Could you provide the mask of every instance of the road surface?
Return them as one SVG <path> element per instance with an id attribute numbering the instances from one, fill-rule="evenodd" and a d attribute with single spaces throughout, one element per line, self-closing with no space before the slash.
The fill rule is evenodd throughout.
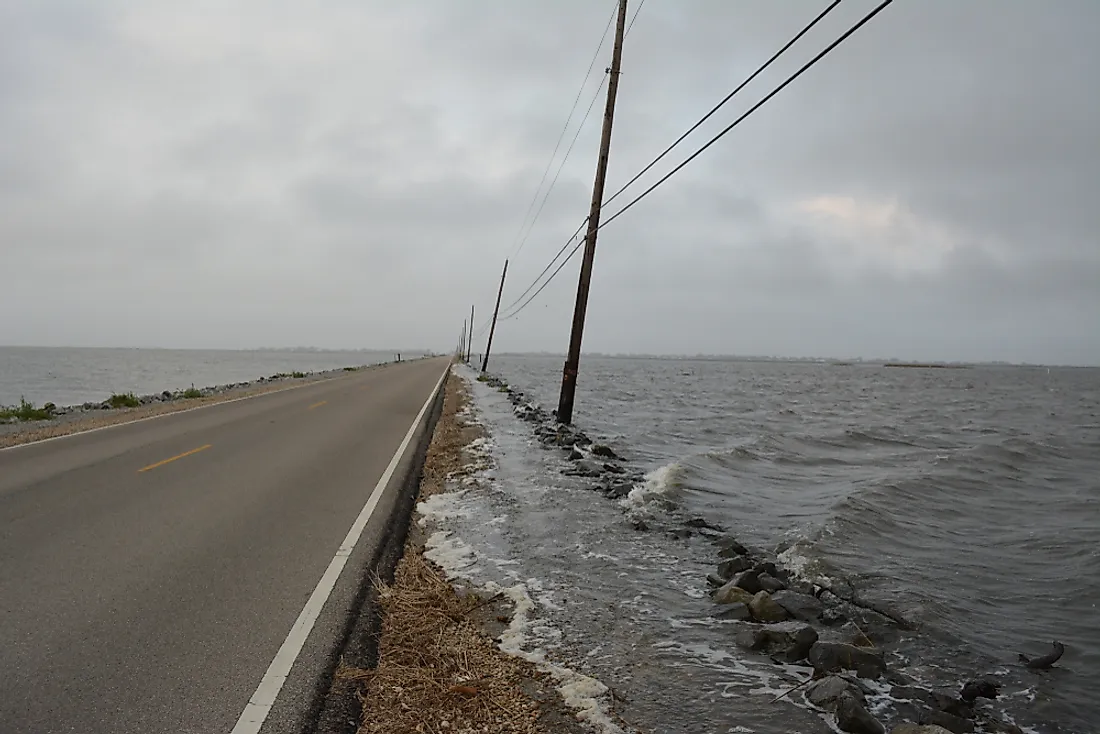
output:
<path id="1" fill-rule="evenodd" d="M 444 358 L 374 368 L 293 389 L 0 451 L 0 729 L 4 734 L 121 733 L 299 732 L 346 624 L 357 589 L 386 535 L 400 477 L 374 493 L 404 442 L 407 456 L 415 447 L 414 421 L 427 422 L 427 403 L 447 366 Z M 345 552 L 355 520 L 367 516 L 376 501 L 354 550 Z M 274 698 L 271 710 L 248 702 Z"/>

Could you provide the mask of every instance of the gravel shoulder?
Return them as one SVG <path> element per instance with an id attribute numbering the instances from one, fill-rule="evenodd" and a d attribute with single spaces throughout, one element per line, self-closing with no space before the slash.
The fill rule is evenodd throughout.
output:
<path id="1" fill-rule="evenodd" d="M 305 373 L 298 377 L 288 374 L 263 377 L 247 382 L 201 388 L 199 397 L 186 397 L 182 391 L 158 393 L 139 397 L 140 406 L 129 408 L 111 408 L 108 403 L 94 403 L 58 408 L 51 420 L 0 423 L 0 449 L 18 445 L 177 412 L 242 398 L 290 389 L 306 384 L 333 379 L 365 370 L 381 369 L 392 362 L 317 372 Z"/>

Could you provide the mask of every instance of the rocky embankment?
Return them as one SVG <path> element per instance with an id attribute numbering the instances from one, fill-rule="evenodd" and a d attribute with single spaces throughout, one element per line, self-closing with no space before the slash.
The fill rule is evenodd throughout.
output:
<path id="1" fill-rule="evenodd" d="M 24 413 L 32 420 L 19 417 L 13 410 L 5 411 L 10 417 L 0 418 L 0 448 L 59 436 L 234 399 L 284 389 L 294 385 L 324 380 L 379 365 L 370 365 L 313 372 L 280 373 L 248 381 L 198 388 L 193 387 L 182 390 L 170 390 L 139 396 L 129 393 L 113 395 L 106 400 L 59 407 L 51 403 Z"/>
<path id="2" fill-rule="evenodd" d="M 864 601 L 841 583 L 829 589 L 799 577 L 780 563 L 777 556 L 747 547 L 702 518 L 688 518 L 678 527 L 665 530 L 677 538 L 697 533 L 713 539 L 717 568 L 707 578 L 716 617 L 733 622 L 735 644 L 750 655 L 757 655 L 779 666 L 799 666 L 808 676 L 785 695 L 798 696 L 807 705 L 830 716 L 840 731 L 862 734 L 896 734 L 967 734 L 978 731 L 1003 734 L 1022 734 L 1016 725 L 1001 718 L 986 701 L 998 698 L 1000 686 L 995 680 L 981 677 L 961 682 L 955 690 L 935 690 L 889 666 L 887 654 L 904 632 L 912 632 L 916 626 L 897 614 Z M 558 424 L 551 413 L 497 377 L 485 375 L 478 379 L 509 395 L 516 416 L 530 424 L 543 447 L 562 451 L 570 463 L 563 473 L 593 480 L 592 489 L 613 500 L 626 496 L 645 477 L 604 444 L 598 443 L 573 426 Z M 634 525 L 639 531 L 649 530 L 646 521 L 635 518 Z"/>

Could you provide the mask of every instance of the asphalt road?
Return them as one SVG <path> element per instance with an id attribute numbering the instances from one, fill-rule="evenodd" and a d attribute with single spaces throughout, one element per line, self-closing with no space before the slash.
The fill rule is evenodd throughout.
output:
<path id="1" fill-rule="evenodd" d="M 371 369 L 285 391 L 64 438 L 0 451 L 0 732 L 6 734 L 231 732 L 252 696 L 445 369 L 446 359 L 433 359 Z M 387 516 L 397 493 L 395 478 L 382 497 L 294 663 L 262 733 L 300 731 L 375 551 L 390 530 Z"/>

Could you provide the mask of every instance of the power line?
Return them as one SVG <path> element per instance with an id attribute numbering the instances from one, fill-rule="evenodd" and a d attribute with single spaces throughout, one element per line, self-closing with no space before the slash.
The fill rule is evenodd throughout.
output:
<path id="1" fill-rule="evenodd" d="M 645 0 L 641 0 L 630 21 L 627 27 L 624 35 L 629 35 L 631 29 L 633 25 L 645 4 Z"/>
<path id="2" fill-rule="evenodd" d="M 595 105 L 597 99 L 599 99 L 599 93 L 603 90 L 606 77 L 604 78 L 596 89 L 595 95 L 592 96 L 592 101 L 588 103 L 588 108 L 584 113 L 584 117 L 573 135 L 573 140 L 570 142 L 569 147 L 566 151 L 561 163 L 558 167 L 557 173 L 554 173 L 554 176 L 546 195 L 542 199 L 542 203 L 539 207 L 539 211 L 535 216 L 536 221 L 543 208 L 541 207 L 546 206 L 547 199 L 550 195 L 550 191 L 558 180 L 566 161 L 569 161 L 569 155 L 581 134 L 581 130 L 584 128 L 584 124 L 592 112 L 592 109 Z M 519 303 L 522 298 L 531 292 L 531 288 L 535 287 L 538 283 L 541 277 L 547 273 L 565 250 L 569 246 L 584 227 L 588 220 L 586 216 L 585 219 L 568 240 L 567 239 L 559 251 L 550 260 L 546 267 L 543 267 L 542 272 L 538 274 L 525 291 L 520 294 L 504 310 L 508 310 L 512 307 Z M 646 0 L 642 0 L 638 4 L 638 9 L 634 11 L 634 17 L 631 18 L 626 30 L 626 35 L 629 35 L 631 28 L 634 28 L 634 23 L 638 18 L 638 14 L 641 13 L 641 9 L 646 6 Z M 535 220 L 531 220 L 531 227 L 535 226 Z M 607 33 L 605 29 L 604 33 L 605 37 Z M 527 239 L 525 236 L 524 240 L 526 243 Z M 528 230 L 528 235 L 530 235 L 530 230 Z M 607 27 L 610 28 L 609 22 Z M 572 258 L 572 253 L 569 258 Z"/>
<path id="3" fill-rule="evenodd" d="M 712 138 L 704 145 L 647 189 L 601 224 L 600 229 L 608 225 L 673 176 L 766 103 L 791 83 L 832 51 L 895 0 L 885 0 L 828 46 L 742 115 Z"/>
<path id="4" fill-rule="evenodd" d="M 539 281 L 553 266 L 555 262 L 574 240 L 588 222 L 587 216 L 586 218 L 577 229 L 555 255 L 550 262 L 540 273 L 528 287 L 510 304 L 503 310 L 508 311 L 514 306 L 537 285 Z"/>
<path id="5" fill-rule="evenodd" d="M 573 257 L 584 243 L 583 239 L 577 243 L 569 254 L 558 266 L 547 280 L 520 306 L 506 316 L 501 317 L 501 320 L 509 320 L 515 317 L 530 303 L 536 298 Z"/>
<path id="6" fill-rule="evenodd" d="M 606 76 L 601 82 L 591 100 L 585 114 L 575 132 L 574 136 L 561 161 L 549 187 L 546 191 L 535 215 L 531 222 L 516 254 L 521 250 L 531 233 L 546 203 L 551 192 L 556 184 L 571 153 L 595 104 L 606 81 Z"/>
<path id="7" fill-rule="evenodd" d="M 578 104 L 592 72 L 615 18 L 615 13 L 613 12 L 606 26 L 596 51 L 593 56 L 566 120 L 555 145 L 554 149 L 522 221 L 515 238 L 519 241 L 510 257 L 515 257 L 524 246 L 538 216 L 538 213 L 528 226 L 527 221 L 538 200 L 539 194 L 556 157 Z M 553 182 L 547 192 L 547 197 L 554 184 Z M 528 234 L 520 238 L 526 228 Z"/>
<path id="8" fill-rule="evenodd" d="M 839 5 L 842 0 L 835 0 L 820 13 L 796 35 L 791 39 L 705 115 L 610 197 L 604 201 L 603 205 L 610 203 L 646 173 L 707 120 L 766 69 L 817 24 Z"/>
<path id="9" fill-rule="evenodd" d="M 657 188 L 771 99 L 806 71 L 817 63 L 895 0 L 885 0 L 874 9 L 757 103 L 711 139 L 704 145 L 637 197 L 599 225 L 598 229 L 602 229 L 620 216 Z M 502 318 L 507 319 L 514 318 L 542 292 L 545 288 L 573 257 L 585 240 L 581 240 L 539 288 L 517 308 L 509 307 L 510 313 Z M 545 274 L 560 255 L 569 245 L 577 234 L 574 234 L 542 273 Z M 539 281 L 537 277 L 525 294 Z"/>

